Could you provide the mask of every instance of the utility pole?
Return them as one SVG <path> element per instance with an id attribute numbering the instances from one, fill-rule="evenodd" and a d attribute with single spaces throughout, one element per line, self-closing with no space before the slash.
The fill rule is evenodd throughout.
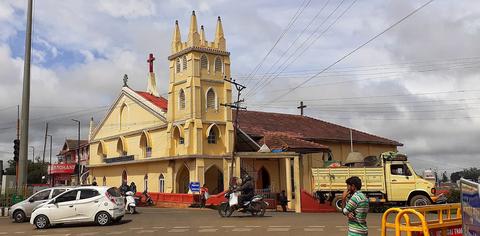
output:
<path id="1" fill-rule="evenodd" d="M 80 185 L 80 152 L 80 126 L 81 124 L 79 120 L 73 119 L 71 120 L 78 123 L 78 128 L 77 145 L 77 155 L 76 159 L 77 163 L 76 164 L 78 173 L 77 174 L 77 185 Z"/>
<path id="2" fill-rule="evenodd" d="M 301 112 L 301 116 L 305 115 L 304 114 L 304 108 L 308 107 L 305 105 L 304 104 L 302 100 L 300 103 L 300 106 L 297 107 L 298 110 L 299 108 Z"/>
<path id="3" fill-rule="evenodd" d="M 21 195 L 25 195 L 26 185 L 26 180 L 27 176 L 26 173 L 27 169 L 26 168 L 28 149 L 28 139 L 29 117 L 30 89 L 30 73 L 31 51 L 32 18 L 32 12 L 33 0 L 28 0 L 27 17 L 26 32 L 25 49 L 24 68 L 23 81 L 22 104 L 22 109 L 20 127 L 20 146 L 19 159 L 18 184 L 21 188 L 17 188 L 17 194 Z"/>
<path id="4" fill-rule="evenodd" d="M 240 99 L 241 93 L 242 90 L 246 88 L 244 85 L 238 84 L 235 80 L 229 79 L 224 78 L 224 81 L 228 82 L 234 85 L 237 91 L 237 99 L 235 102 L 228 104 L 219 104 L 222 106 L 233 108 L 235 109 L 234 131 L 233 140 L 233 147 L 231 159 L 230 173 L 231 173 L 230 183 L 228 184 L 232 184 L 231 178 L 232 180 L 233 176 L 233 166 L 235 162 L 234 158 L 235 158 L 237 136 L 237 132 L 239 127 L 238 122 L 238 118 L 239 110 L 242 109 L 246 109 L 246 107 L 242 107 L 240 106 L 243 101 L 244 103 L 244 99 Z"/>
<path id="5" fill-rule="evenodd" d="M 43 171 L 43 169 L 45 165 L 45 161 L 46 145 L 47 141 L 48 129 L 48 122 L 46 122 L 45 125 L 46 125 L 45 130 L 44 144 L 43 148 L 43 152 L 42 167 L 42 174 L 44 174 Z"/>
<path id="6" fill-rule="evenodd" d="M 52 163 L 52 135 L 46 135 L 50 137 L 50 153 L 49 151 L 50 157 L 49 164 L 49 168 L 51 171 L 52 165 L 51 167 Z M 53 182 L 51 178 L 51 176 L 53 175 L 49 174 L 49 178 L 51 186 L 53 187 Z M 48 171 L 47 172 L 48 174 Z"/>
<path id="7" fill-rule="evenodd" d="M 19 149 L 19 143 L 20 139 L 19 135 L 20 121 L 20 107 L 21 106 L 17 105 L 17 115 L 16 134 L 16 139 L 13 143 L 18 142 L 18 151 Z M 19 167 L 19 153 L 15 154 L 14 153 L 14 157 L 16 172 L 16 182 L 15 189 L 17 193 L 18 191 L 18 185 Z M 17 151 L 17 148 L 15 148 L 15 151 Z"/>

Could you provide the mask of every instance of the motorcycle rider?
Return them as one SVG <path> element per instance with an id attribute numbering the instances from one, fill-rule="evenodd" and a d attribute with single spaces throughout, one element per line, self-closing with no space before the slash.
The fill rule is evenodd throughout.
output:
<path id="1" fill-rule="evenodd" d="M 236 189 L 237 191 L 241 191 L 241 195 L 239 197 L 239 202 L 240 206 L 243 206 L 245 202 L 250 201 L 254 196 L 254 187 L 252 179 L 248 174 L 245 174 L 243 177 L 241 186 Z"/>

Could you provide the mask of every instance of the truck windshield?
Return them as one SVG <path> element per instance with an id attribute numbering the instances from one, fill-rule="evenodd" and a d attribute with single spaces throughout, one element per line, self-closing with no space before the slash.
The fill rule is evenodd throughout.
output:
<path id="1" fill-rule="evenodd" d="M 391 167 L 391 174 L 394 175 L 412 176 L 412 174 L 410 170 L 406 164 L 404 163 L 402 164 L 392 164 Z"/>

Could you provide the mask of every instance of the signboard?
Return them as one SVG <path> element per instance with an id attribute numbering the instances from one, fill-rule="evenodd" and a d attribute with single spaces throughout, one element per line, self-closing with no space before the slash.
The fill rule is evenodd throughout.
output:
<path id="1" fill-rule="evenodd" d="M 70 174 L 74 173 L 75 168 L 76 164 L 51 164 L 50 166 L 49 164 L 48 173 L 51 174 Z"/>
<path id="2" fill-rule="evenodd" d="M 107 163 L 114 163 L 121 162 L 132 161 L 134 160 L 134 156 L 133 155 L 129 155 L 127 156 L 123 156 L 110 158 L 106 158 L 105 161 Z"/>
<path id="3" fill-rule="evenodd" d="M 200 182 L 190 182 L 189 187 L 192 193 L 193 192 L 200 192 Z"/>
<path id="4" fill-rule="evenodd" d="M 462 214 L 463 228 L 463 236 L 480 236 L 480 185 L 474 182 L 466 180 L 462 178 L 460 183 L 461 193 Z"/>

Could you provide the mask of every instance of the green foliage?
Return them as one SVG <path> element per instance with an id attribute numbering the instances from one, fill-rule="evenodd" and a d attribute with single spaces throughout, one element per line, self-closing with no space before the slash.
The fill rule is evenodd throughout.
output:
<path id="1" fill-rule="evenodd" d="M 32 163 L 32 161 L 28 159 L 28 172 L 27 183 L 30 184 L 38 184 L 42 183 L 42 176 L 47 174 L 47 169 L 48 163 L 46 163 L 43 167 L 41 162 Z M 8 160 L 8 166 L 6 169 L 6 175 L 16 175 L 16 164 L 14 160 Z"/>
<path id="2" fill-rule="evenodd" d="M 472 168 L 461 170 L 463 171 L 460 171 L 452 173 L 450 178 L 453 183 L 457 182 L 461 178 L 469 179 L 472 180 L 477 181 L 480 176 L 480 169 L 473 167 Z"/>
<path id="3" fill-rule="evenodd" d="M 459 203 L 460 201 L 460 190 L 456 189 L 453 189 L 449 190 L 449 193 L 447 197 L 447 202 L 450 203 Z"/>
<path id="4" fill-rule="evenodd" d="M 446 172 L 443 172 L 442 177 L 442 182 L 444 183 L 448 182 L 448 178 Z"/>

